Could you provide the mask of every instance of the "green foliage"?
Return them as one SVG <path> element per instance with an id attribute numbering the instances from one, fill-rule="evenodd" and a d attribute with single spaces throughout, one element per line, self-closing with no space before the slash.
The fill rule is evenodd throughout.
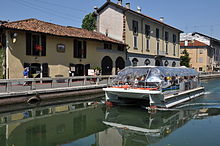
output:
<path id="1" fill-rule="evenodd" d="M 92 67 L 92 69 L 101 71 L 101 67 L 95 66 L 97 67 Z"/>
<path id="2" fill-rule="evenodd" d="M 189 54 L 185 48 L 182 53 L 184 55 L 180 57 L 180 65 L 183 66 L 190 67 L 189 62 L 190 64 L 191 57 L 190 59 Z"/>
<path id="3" fill-rule="evenodd" d="M 88 13 L 90 14 L 87 14 L 84 18 L 82 22 L 82 26 L 80 26 L 84 29 L 88 29 L 86 30 L 92 31 L 96 29 L 96 20 L 92 13 Z"/>

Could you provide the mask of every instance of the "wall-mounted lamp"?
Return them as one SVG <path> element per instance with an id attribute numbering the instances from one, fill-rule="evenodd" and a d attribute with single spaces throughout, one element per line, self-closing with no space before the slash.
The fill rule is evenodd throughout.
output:
<path id="1" fill-rule="evenodd" d="M 15 33 L 11 33 L 12 43 L 15 43 L 17 39 L 18 34 L 14 32 Z"/>

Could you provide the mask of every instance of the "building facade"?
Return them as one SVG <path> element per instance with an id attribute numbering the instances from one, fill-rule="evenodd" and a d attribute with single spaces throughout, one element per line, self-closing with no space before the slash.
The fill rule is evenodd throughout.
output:
<path id="1" fill-rule="evenodd" d="M 4 46 L 1 48 L 5 49 L 5 71 L 6 78 L 23 78 L 23 69 L 27 66 L 30 70 L 30 75 L 41 77 L 58 77 L 79 76 L 88 75 L 88 69 L 93 68 L 100 68 L 103 75 L 115 74 L 116 71 L 125 67 L 126 54 L 124 42 L 112 39 L 100 33 L 88 31 L 84 29 L 63 26 L 45 22 L 35 19 L 24 20 L 5 23 L 1 25 L 1 36 L 5 36 Z"/>
<path id="2" fill-rule="evenodd" d="M 179 36 L 182 31 L 164 23 L 162 20 L 160 21 L 147 16 L 141 13 L 141 9 L 139 7 L 137 11 L 130 10 L 130 3 L 128 3 L 124 6 L 122 5 L 122 1 L 118 0 L 118 4 L 108 1 L 95 12 L 97 19 L 97 31 L 102 33 L 110 37 L 118 40 L 123 42 L 128 45 L 127 47 L 128 54 L 126 64 L 128 66 L 132 65 L 134 66 L 138 65 L 139 66 L 147 65 L 166 66 L 179 66 L 180 63 L 179 58 L 179 51 L 180 47 L 179 42 Z"/>
<path id="3" fill-rule="evenodd" d="M 194 68 L 198 71 L 202 72 L 207 72 L 216 71 L 220 70 L 220 41 L 216 39 L 206 35 L 197 32 L 193 32 L 195 33 L 181 34 L 181 44 L 180 42 L 181 47 L 181 51 L 183 51 L 185 48 L 189 54 L 190 59 L 191 57 L 190 63 L 190 67 Z"/>

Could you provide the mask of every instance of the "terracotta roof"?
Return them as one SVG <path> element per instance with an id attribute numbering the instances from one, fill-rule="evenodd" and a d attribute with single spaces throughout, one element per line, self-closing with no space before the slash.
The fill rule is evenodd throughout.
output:
<path id="1" fill-rule="evenodd" d="M 146 15 L 135 11 L 130 9 L 117 4 L 110 1 L 107 1 L 105 4 L 100 7 L 97 11 L 98 12 L 102 11 L 107 5 L 112 5 L 116 7 L 125 11 L 129 11 L 136 14 L 149 19 L 156 22 L 164 25 L 171 28 L 176 30 L 180 32 L 181 33 L 183 33 L 183 31 L 172 26 L 165 23 L 154 18 L 150 17 Z"/>
<path id="2" fill-rule="evenodd" d="M 199 41 L 195 40 L 191 41 L 188 41 L 188 45 L 186 46 L 185 45 L 185 41 L 181 41 L 180 44 L 181 47 L 187 47 L 187 46 L 190 47 L 199 47 L 203 46 L 201 47 L 207 46 L 208 46 L 208 45 Z"/>
<path id="3" fill-rule="evenodd" d="M 82 38 L 87 39 L 91 39 L 100 41 L 104 41 L 121 44 L 125 44 L 123 42 L 110 38 L 100 33 L 86 30 L 86 29 L 79 28 L 67 26 L 63 26 L 51 23 L 46 22 L 31 18 L 32 19 L 28 19 L 17 21 L 10 22 L 0 25 L 2 26 L 9 29 L 14 29 L 28 31 L 36 32 L 40 33 L 44 33 L 58 36 L 71 37 Z"/>

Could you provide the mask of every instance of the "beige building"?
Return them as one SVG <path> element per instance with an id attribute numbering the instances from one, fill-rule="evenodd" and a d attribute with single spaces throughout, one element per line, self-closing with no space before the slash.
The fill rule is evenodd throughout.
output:
<path id="1" fill-rule="evenodd" d="M 127 66 L 133 65 L 134 66 L 146 65 L 167 66 L 179 66 L 179 52 L 180 54 L 179 36 L 182 31 L 164 23 L 162 17 L 160 21 L 145 15 L 141 11 L 140 7 L 135 11 L 130 9 L 130 3 L 126 3 L 124 7 L 121 0 L 116 4 L 108 0 L 105 4 L 98 9 L 97 8 L 95 13 L 97 17 L 97 31 L 102 33 L 112 38 L 116 39 L 123 42 L 128 45 L 128 58 L 126 62 Z"/>
<path id="2" fill-rule="evenodd" d="M 198 71 L 203 72 L 217 71 L 220 70 L 220 41 L 211 37 L 205 35 L 197 32 L 193 32 L 195 33 L 183 34 L 181 34 L 181 44 L 180 42 L 181 48 L 181 53 L 185 48 L 189 54 L 190 60 L 190 66 Z"/>
<path id="3" fill-rule="evenodd" d="M 25 67 L 29 67 L 31 75 L 38 75 L 38 77 L 54 77 L 61 76 L 65 77 L 72 76 L 80 76 L 87 75 L 90 68 L 101 68 L 103 75 L 115 74 L 117 68 L 121 69 L 125 67 L 126 54 L 125 47 L 123 42 L 108 37 L 100 33 L 88 31 L 87 30 L 73 27 L 57 25 L 55 24 L 49 23 L 35 19 L 24 20 L 11 22 L 1 24 L 1 29 L 2 43 L 3 44 L 2 48 L 6 50 L 5 57 L 5 68 L 6 78 L 23 78 L 23 71 Z"/>
<path id="4" fill-rule="evenodd" d="M 185 42 L 185 41 L 180 43 L 181 47 L 181 51 L 182 51 L 186 50 L 189 54 L 190 60 L 190 67 L 196 69 L 196 70 L 201 72 L 202 71 L 211 71 L 211 69 L 212 69 L 210 65 L 212 60 L 212 56 L 210 56 L 211 54 L 209 46 L 203 43 L 196 40 L 192 41 L 189 41 Z"/>

